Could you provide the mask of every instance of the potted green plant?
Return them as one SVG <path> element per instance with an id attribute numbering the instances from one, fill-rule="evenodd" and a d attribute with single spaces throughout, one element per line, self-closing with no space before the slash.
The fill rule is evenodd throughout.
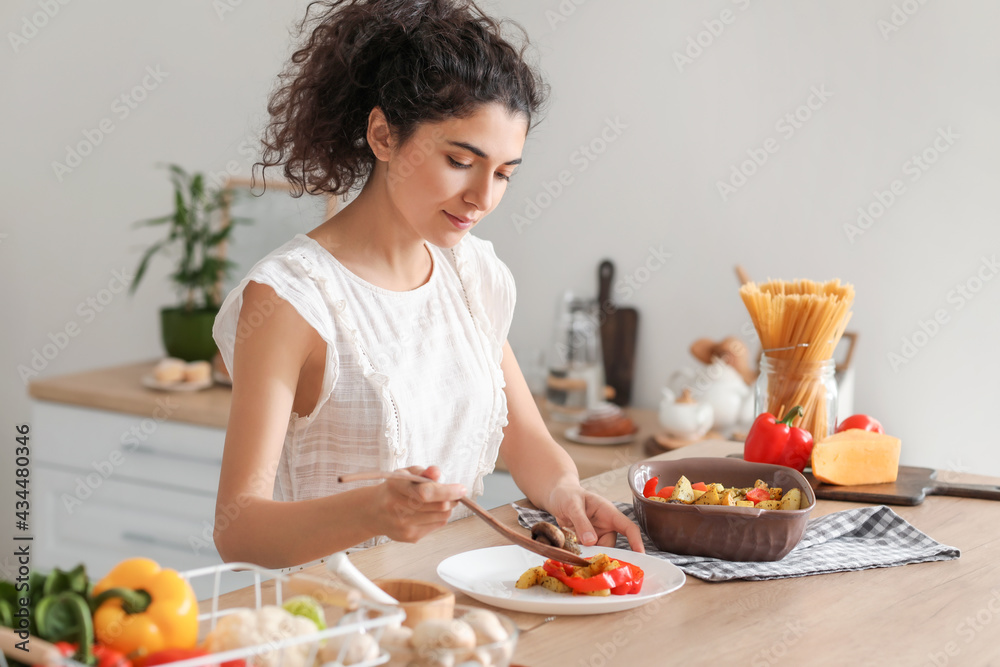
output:
<path id="1" fill-rule="evenodd" d="M 148 248 L 143 255 L 130 288 L 130 293 L 134 293 L 156 253 L 170 253 L 176 255 L 176 270 L 169 276 L 179 290 L 182 303 L 178 306 L 161 308 L 162 339 L 168 355 L 189 361 L 211 360 L 217 349 L 212 336 L 212 328 L 222 300 L 221 284 L 235 264 L 225 257 L 225 245 L 236 224 L 247 223 L 250 219 L 229 217 L 228 212 L 235 190 L 208 188 L 202 173 L 190 174 L 177 165 L 167 165 L 174 188 L 174 211 L 165 216 L 139 221 L 134 226 L 167 226 L 167 236 Z"/>

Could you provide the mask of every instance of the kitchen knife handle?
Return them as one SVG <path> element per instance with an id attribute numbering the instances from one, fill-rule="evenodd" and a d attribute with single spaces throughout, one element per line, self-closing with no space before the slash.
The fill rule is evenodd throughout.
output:
<path id="1" fill-rule="evenodd" d="M 930 493 L 936 495 L 963 497 L 990 500 L 1000 500 L 1000 486 L 993 485 L 939 482 L 938 480 Z"/>
<path id="2" fill-rule="evenodd" d="M 609 260 L 603 260 L 599 267 L 599 293 L 598 297 L 599 307 L 603 309 L 610 300 L 610 288 L 614 273 L 614 264 Z"/>

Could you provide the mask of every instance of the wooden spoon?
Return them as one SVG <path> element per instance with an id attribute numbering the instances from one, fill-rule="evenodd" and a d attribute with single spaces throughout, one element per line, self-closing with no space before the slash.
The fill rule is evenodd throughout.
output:
<path id="1" fill-rule="evenodd" d="M 512 543 L 543 556 L 561 562 L 588 567 L 591 563 L 582 557 L 567 550 L 538 542 L 521 533 L 517 532 L 500 522 L 480 505 L 466 497 L 461 497 L 459 501 Z M 338 479 L 340 483 L 385 479 L 400 479 L 418 483 L 433 482 L 431 479 L 413 474 L 404 470 L 388 471 L 373 470 L 341 475 Z"/>
<path id="2" fill-rule="evenodd" d="M 12 628 L 0 627 L 0 652 L 9 657 L 30 665 L 56 665 L 62 663 L 63 659 L 61 652 L 53 644 L 34 636 L 29 635 L 27 641 L 23 640 Z M 27 651 L 21 650 L 18 645 L 26 647 Z"/>

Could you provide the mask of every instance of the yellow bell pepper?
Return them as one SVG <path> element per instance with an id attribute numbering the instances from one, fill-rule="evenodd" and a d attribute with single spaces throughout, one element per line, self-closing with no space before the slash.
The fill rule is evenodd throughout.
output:
<path id="1" fill-rule="evenodd" d="M 92 591 L 94 632 L 98 641 L 133 658 L 169 648 L 190 648 L 196 645 L 198 632 L 198 606 L 195 594 L 189 583 L 174 570 L 161 568 L 155 561 L 147 558 L 132 558 L 115 565 L 108 575 L 97 583 Z"/>

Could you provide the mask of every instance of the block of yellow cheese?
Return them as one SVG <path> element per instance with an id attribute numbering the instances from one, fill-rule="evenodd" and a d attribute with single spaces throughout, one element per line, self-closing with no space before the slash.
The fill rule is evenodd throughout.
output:
<path id="1" fill-rule="evenodd" d="M 892 436 L 856 429 L 849 430 L 829 436 L 814 445 L 812 453 L 812 465 L 813 475 L 822 482 L 839 485 L 855 485 L 894 482 L 897 477 L 901 446 L 901 440 Z"/>

